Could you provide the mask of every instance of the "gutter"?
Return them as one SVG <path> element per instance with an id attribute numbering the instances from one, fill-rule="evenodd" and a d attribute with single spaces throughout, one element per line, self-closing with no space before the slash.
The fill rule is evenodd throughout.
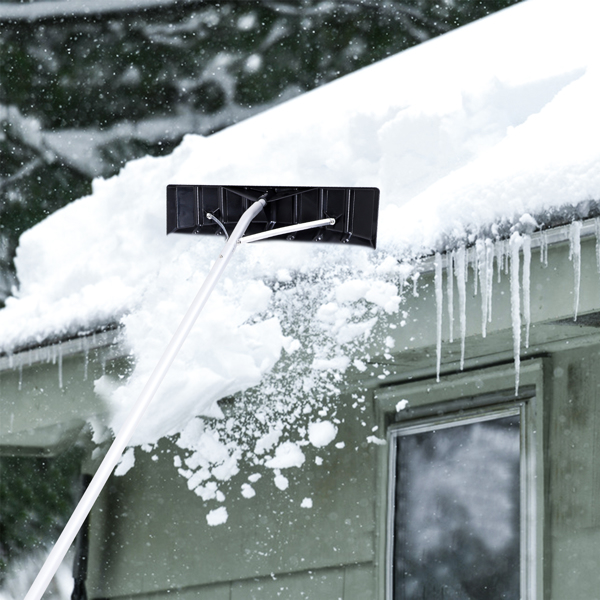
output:
<path id="1" fill-rule="evenodd" d="M 532 232 L 520 231 L 515 227 L 515 231 L 523 235 L 528 235 L 531 240 L 531 249 L 539 249 L 544 253 L 548 247 L 564 243 L 571 242 L 573 234 L 572 229 L 572 223 L 577 222 L 582 224 L 578 235 L 580 239 L 595 237 L 600 245 L 600 216 L 592 216 L 594 217 L 581 219 L 575 218 L 569 221 Z M 452 246 L 448 246 L 444 251 L 439 253 L 442 257 L 446 257 L 464 244 L 466 251 L 466 259 L 469 264 L 476 264 L 475 247 L 474 243 L 456 243 Z M 422 273 L 434 272 L 436 255 L 430 254 L 414 261 L 418 263 L 416 270 Z M 505 235 L 498 237 L 488 236 L 481 234 L 477 239 L 490 239 L 494 246 L 503 243 L 509 244 L 510 235 Z M 600 248 L 597 253 L 600 260 Z"/>

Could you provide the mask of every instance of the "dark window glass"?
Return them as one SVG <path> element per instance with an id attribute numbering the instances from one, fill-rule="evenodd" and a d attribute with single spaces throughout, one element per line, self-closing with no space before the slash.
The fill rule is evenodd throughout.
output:
<path id="1" fill-rule="evenodd" d="M 395 438 L 395 506 L 393 560 L 393 600 L 471 600 L 520 599 L 520 417 L 516 415 L 425 430 L 412 428 L 399 431 Z"/>

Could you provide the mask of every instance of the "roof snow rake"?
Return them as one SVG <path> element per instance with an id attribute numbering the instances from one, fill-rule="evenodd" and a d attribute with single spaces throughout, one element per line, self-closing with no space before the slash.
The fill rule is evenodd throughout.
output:
<path id="1" fill-rule="evenodd" d="M 156 366 L 149 379 L 33 583 L 24 600 L 40 600 L 112 472 L 119 461 L 138 424 L 224 270 L 238 244 L 251 242 L 283 235 L 289 240 L 350 243 L 375 248 L 379 195 L 378 188 L 228 186 L 168 185 L 167 190 L 167 233 L 223 234 L 227 242 Z"/>
<path id="2" fill-rule="evenodd" d="M 200 186 L 169 185 L 167 189 L 167 233 L 184 233 L 231 234 L 242 214 L 254 203 L 263 198 L 266 203 L 247 228 L 248 236 L 241 239 L 242 243 L 286 234 L 286 239 L 321 242 L 340 242 L 363 245 L 375 248 L 379 192 L 376 188 L 300 187 Z"/>

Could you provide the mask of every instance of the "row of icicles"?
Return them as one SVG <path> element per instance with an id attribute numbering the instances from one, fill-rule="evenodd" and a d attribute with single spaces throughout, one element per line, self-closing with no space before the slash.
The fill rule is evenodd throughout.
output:
<path id="1" fill-rule="evenodd" d="M 19 370 L 18 390 L 21 391 L 23 382 L 23 368 L 30 367 L 36 363 L 48 363 L 57 365 L 58 384 L 60 389 L 64 388 L 63 375 L 63 357 L 78 351 L 84 353 L 83 380 L 87 382 L 88 376 L 88 371 L 90 360 L 90 352 L 98 348 L 96 340 L 96 333 L 89 336 L 83 336 L 74 340 L 64 343 L 60 341 L 46 346 L 40 346 L 13 354 L 11 353 L 6 356 L 7 368 Z M 105 372 L 106 364 L 106 356 L 101 352 L 99 358 L 103 374 Z M 69 349 L 67 352 L 63 349 L 66 345 Z"/>
<path id="2" fill-rule="evenodd" d="M 436 313 L 436 379 L 440 379 L 445 295 L 448 320 L 448 342 L 454 342 L 454 300 L 455 284 L 457 289 L 460 338 L 461 344 L 460 369 L 464 369 L 466 329 L 466 302 L 469 265 L 474 272 L 474 296 L 480 289 L 481 305 L 481 334 L 485 339 L 487 332 L 487 325 L 492 320 L 492 294 L 495 262 L 497 279 L 500 283 L 502 272 L 510 276 L 510 293 L 516 394 L 519 389 L 521 346 L 529 347 L 529 333 L 531 321 L 530 283 L 532 235 L 515 232 L 507 240 L 478 239 L 474 246 L 468 248 L 462 245 L 444 255 L 436 253 L 434 259 L 434 270 Z M 569 256 L 574 268 L 574 297 L 573 314 L 576 321 L 578 312 L 581 275 L 581 221 L 573 221 L 569 228 Z M 548 263 L 548 254 L 546 234 L 542 232 L 539 239 L 540 249 L 540 261 L 545 267 Z M 600 268 L 600 218 L 596 218 L 596 252 L 599 272 Z M 444 287 L 444 269 L 446 274 Z M 524 327 L 524 341 L 522 333 Z"/>

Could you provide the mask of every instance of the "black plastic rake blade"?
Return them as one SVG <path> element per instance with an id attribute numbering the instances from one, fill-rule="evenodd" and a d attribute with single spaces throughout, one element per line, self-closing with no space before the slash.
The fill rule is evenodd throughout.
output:
<path id="1" fill-rule="evenodd" d="M 261 198 L 268 200 L 266 206 L 252 222 L 246 231 L 249 235 L 328 218 L 335 218 L 334 224 L 292 233 L 285 236 L 270 239 L 327 242 L 338 242 L 376 247 L 379 192 L 378 188 L 237 186 L 189 185 L 168 185 L 167 190 L 167 233 L 215 234 L 222 235 L 221 227 L 207 215 L 214 215 L 223 225 L 228 233 L 232 232 L 242 214 L 252 203 Z"/>

